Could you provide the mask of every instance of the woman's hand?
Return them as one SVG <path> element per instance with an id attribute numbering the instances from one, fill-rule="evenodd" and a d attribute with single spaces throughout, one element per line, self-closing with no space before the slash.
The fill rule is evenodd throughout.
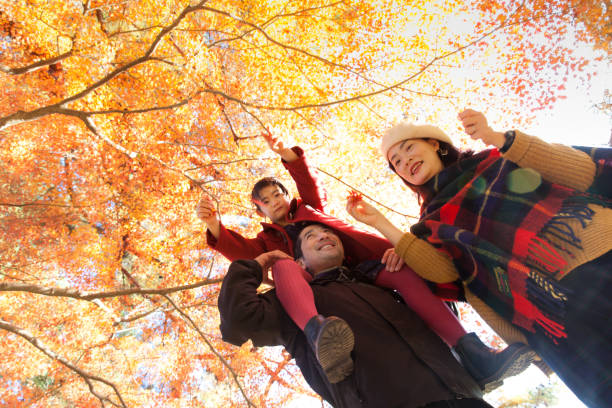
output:
<path id="1" fill-rule="evenodd" d="M 401 269 L 404 264 L 403 259 L 395 252 L 394 248 L 390 248 L 385 251 L 381 260 L 382 263 L 385 264 L 386 269 L 391 272 L 395 272 Z"/>
<path id="2" fill-rule="evenodd" d="M 494 131 L 488 124 L 486 118 L 483 113 L 471 109 L 467 109 L 457 115 L 461 121 L 466 133 L 474 140 L 482 140 L 485 144 L 494 146 L 500 148 L 505 144 L 505 137 L 503 133 Z"/>
<path id="3" fill-rule="evenodd" d="M 404 233 L 389 221 L 385 216 L 372 206 L 364 201 L 360 198 L 354 198 L 352 197 L 348 199 L 346 209 L 355 219 L 359 221 L 375 228 L 395 247 L 404 234 Z M 401 267 L 397 262 L 390 259 L 392 265 Z M 388 258 L 389 256 L 386 252 L 382 259 Z M 387 262 L 383 261 L 386 265 L 389 261 L 389 260 Z"/>
<path id="4" fill-rule="evenodd" d="M 379 221 L 385 217 L 382 214 L 370 204 L 360 199 L 351 198 L 347 202 L 347 207 L 346 205 L 347 212 L 357 220 L 370 226 L 374 226 Z"/>

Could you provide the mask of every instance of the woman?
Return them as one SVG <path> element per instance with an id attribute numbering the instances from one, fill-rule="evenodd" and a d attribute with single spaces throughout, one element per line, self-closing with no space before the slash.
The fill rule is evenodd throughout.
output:
<path id="1" fill-rule="evenodd" d="M 505 319 L 494 319 L 493 326 L 506 339 L 524 336 L 540 356 L 588 406 L 608 406 L 612 400 L 612 304 L 609 299 L 612 288 L 612 212 L 610 198 L 594 194 L 595 187 L 610 188 L 610 149 L 593 149 L 592 153 L 609 157 L 595 160 L 584 152 L 561 145 L 552 145 L 517 131 L 495 132 L 489 127 L 483 113 L 467 110 L 458 115 L 470 137 L 497 147 L 474 154 L 458 151 L 447 136 L 437 127 L 401 124 L 390 129 L 383 137 L 381 151 L 392 169 L 422 200 L 420 221 L 411 227 L 411 232 L 403 233 L 371 206 L 360 200 L 350 200 L 346 208 L 356 219 L 376 228 L 392 242 L 398 254 L 423 278 L 441 283 L 460 279 L 466 290 L 466 299 L 480 312 Z"/>

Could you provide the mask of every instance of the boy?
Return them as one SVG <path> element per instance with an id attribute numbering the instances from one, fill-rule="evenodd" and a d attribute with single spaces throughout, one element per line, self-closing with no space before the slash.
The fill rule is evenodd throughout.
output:
<path id="1" fill-rule="evenodd" d="M 354 261 L 380 259 L 386 254 L 384 261 L 392 272 L 400 269 L 402 261 L 392 250 L 390 243 L 379 236 L 361 231 L 337 219 L 323 213 L 325 194 L 318 184 L 316 176 L 308 164 L 302 149 L 298 147 L 285 148 L 283 142 L 270 135 L 263 135 L 270 149 L 280 155 L 284 166 L 289 172 L 297 186 L 299 198 L 290 199 L 288 191 L 277 179 L 269 177 L 259 180 L 254 186 L 251 195 L 258 215 L 269 218 L 272 223 L 262 223 L 262 231 L 254 238 L 246 238 L 231 230 L 226 229 L 218 219 L 213 201 L 205 197 L 199 203 L 197 209 L 198 216 L 207 223 L 207 244 L 231 261 L 239 259 L 252 259 L 264 252 L 278 249 L 291 255 L 293 254 L 292 224 L 302 221 L 320 221 L 351 236 L 357 236 L 358 240 L 352 238 L 348 253 L 353 254 L 360 254 L 359 259 L 350 259 Z"/>

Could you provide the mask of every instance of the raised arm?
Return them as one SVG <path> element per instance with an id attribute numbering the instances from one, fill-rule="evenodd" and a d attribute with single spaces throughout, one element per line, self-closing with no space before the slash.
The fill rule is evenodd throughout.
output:
<path id="1" fill-rule="evenodd" d="M 459 114 L 459 118 L 462 122 L 466 132 L 475 140 L 481 140 L 487 144 L 497 147 L 502 153 L 505 158 L 524 168 L 531 168 L 540 173 L 542 177 L 548 181 L 568 187 L 583 191 L 589 188 L 594 181 L 596 170 L 596 166 L 592 159 L 585 153 L 565 145 L 548 143 L 538 138 L 518 131 L 514 131 L 514 139 L 508 140 L 504 133 L 494 131 L 488 124 L 485 116 L 480 112 L 468 109 Z"/>
<path id="2" fill-rule="evenodd" d="M 207 244 L 231 261 L 242 259 L 252 259 L 266 251 L 266 245 L 262 237 L 250 238 L 245 238 L 240 234 L 225 227 L 220 221 L 213 202 L 209 197 L 204 196 L 198 204 L 196 208 L 196 212 L 199 218 L 205 222 L 207 226 Z"/>
<path id="3" fill-rule="evenodd" d="M 309 166 L 302 149 L 298 147 L 288 148 L 285 147 L 283 141 L 276 137 L 269 134 L 264 134 L 263 137 L 266 141 L 270 149 L 280 155 L 284 166 L 288 170 L 296 185 L 300 196 L 304 203 L 319 211 L 323 211 L 326 199 L 326 195 L 324 189 L 319 185 L 315 170 Z"/>
<path id="4" fill-rule="evenodd" d="M 223 340 L 239 346 L 251 338 L 255 346 L 271 346 L 284 344 L 283 340 L 290 334 L 291 322 L 274 293 L 257 294 L 257 289 L 262 282 L 263 272 L 266 268 L 262 267 L 262 263 L 267 263 L 276 258 L 289 257 L 280 251 L 272 251 L 261 255 L 255 260 L 242 260 L 236 261 L 231 264 L 222 284 L 218 300 L 218 305 L 221 321 L 220 328 Z"/>
<path id="5" fill-rule="evenodd" d="M 375 228 L 390 241 L 395 248 L 395 252 L 420 276 L 425 279 L 437 283 L 444 283 L 453 282 L 459 278 L 458 272 L 449 256 L 443 252 L 438 250 L 432 245 L 409 232 L 403 232 L 388 220 L 382 213 L 366 202 L 360 199 L 352 199 L 347 202 L 347 211 L 357 220 Z"/>
<path id="6" fill-rule="evenodd" d="M 522 167 L 532 168 L 540 173 L 543 178 L 551 182 L 582 191 L 586 191 L 594 181 L 596 170 L 596 165 L 590 157 L 585 153 L 565 145 L 548 143 L 536 137 L 525 134 L 519 131 L 515 131 L 515 139 L 509 149 L 504 153 L 504 157 Z"/>

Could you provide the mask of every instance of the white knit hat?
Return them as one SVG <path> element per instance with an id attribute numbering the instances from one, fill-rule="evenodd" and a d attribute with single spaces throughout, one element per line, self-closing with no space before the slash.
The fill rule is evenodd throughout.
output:
<path id="1" fill-rule="evenodd" d="M 388 160 L 387 154 L 390 148 L 396 144 L 405 140 L 412 139 L 425 139 L 430 138 L 445 142 L 451 145 L 453 144 L 451 140 L 440 128 L 429 125 L 417 125 L 407 122 L 400 122 L 386 131 L 381 142 L 380 150 L 386 160 Z"/>

